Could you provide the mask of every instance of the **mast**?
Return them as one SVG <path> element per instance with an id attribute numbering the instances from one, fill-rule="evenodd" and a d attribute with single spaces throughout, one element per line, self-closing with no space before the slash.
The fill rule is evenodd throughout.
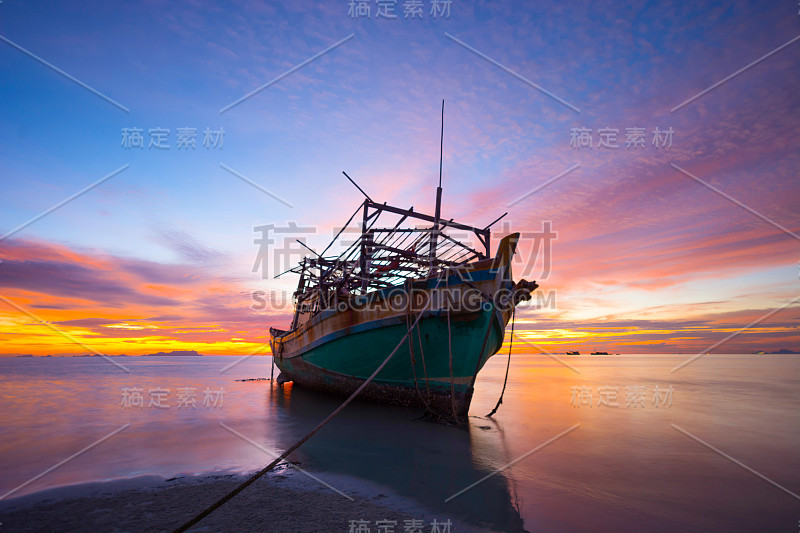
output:
<path id="1" fill-rule="evenodd" d="M 439 180 L 436 192 L 436 200 L 435 207 L 434 224 L 431 236 L 430 253 L 430 267 L 432 270 L 436 257 L 436 252 L 438 237 L 441 207 L 442 187 L 442 171 L 443 149 L 443 137 L 444 115 L 444 98 L 442 102 L 441 121 L 440 150 L 440 157 Z"/>

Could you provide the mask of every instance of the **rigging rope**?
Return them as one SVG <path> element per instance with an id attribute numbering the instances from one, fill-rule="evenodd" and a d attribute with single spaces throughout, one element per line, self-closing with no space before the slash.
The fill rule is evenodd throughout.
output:
<path id="1" fill-rule="evenodd" d="M 411 289 L 412 285 L 409 279 L 407 295 L 408 304 L 406 311 L 406 319 L 407 331 L 409 332 L 408 341 L 410 359 L 411 367 L 414 379 L 415 389 L 419 398 L 425 407 L 426 412 L 434 413 L 427 399 L 422 394 L 419 388 L 415 367 L 416 361 L 414 356 L 413 341 L 413 332 L 412 334 L 410 315 L 411 317 Z"/>
<path id="2" fill-rule="evenodd" d="M 426 386 L 427 394 L 429 398 L 431 394 L 425 359 L 424 351 L 422 341 L 421 327 L 416 328 L 422 362 Z M 433 300 L 432 295 L 429 299 L 429 306 Z M 423 314 L 421 312 L 420 316 Z M 412 336 L 413 339 L 413 333 Z"/>
<path id="3" fill-rule="evenodd" d="M 512 325 L 510 338 L 508 359 L 503 388 L 500 396 L 493 410 L 486 416 L 491 417 L 496 413 L 499 407 L 503 401 L 503 396 L 506 389 L 507 381 L 509 373 L 512 345 L 513 347 L 513 340 L 515 320 L 515 307 L 512 307 Z"/>
<path id="4" fill-rule="evenodd" d="M 455 400 L 453 365 L 453 357 L 451 333 L 451 325 L 450 314 L 449 297 L 446 305 L 448 332 L 449 364 L 451 396 L 452 416 L 454 421 L 457 421 L 457 412 Z M 446 292 L 449 296 L 449 269 L 445 272 Z"/>

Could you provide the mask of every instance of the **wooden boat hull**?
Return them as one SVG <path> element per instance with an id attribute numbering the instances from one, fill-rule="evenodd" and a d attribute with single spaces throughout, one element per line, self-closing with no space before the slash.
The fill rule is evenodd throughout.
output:
<path id="1" fill-rule="evenodd" d="M 517 238 L 505 243 L 506 251 L 495 258 L 472 264 L 444 279 L 425 279 L 358 297 L 320 313 L 295 331 L 287 332 L 272 329 L 271 347 L 282 379 L 310 389 L 343 396 L 351 395 L 397 347 L 396 352 L 377 376 L 359 395 L 362 399 L 404 406 L 425 407 L 447 416 L 466 417 L 471 401 L 475 377 L 487 360 L 499 350 L 503 342 L 505 327 L 511 316 L 514 284 L 511 278 L 510 264 Z M 422 316 L 407 338 L 402 340 L 421 312 Z"/>
<path id="2" fill-rule="evenodd" d="M 413 339 L 404 341 L 392 358 L 371 383 L 362 392 L 360 397 L 367 400 L 406 406 L 425 407 L 426 403 L 437 412 L 449 414 L 452 410 L 447 319 L 444 313 L 430 312 L 423 315 L 413 333 Z M 276 357 L 276 364 L 287 379 L 301 386 L 324 392 L 347 396 L 356 390 L 386 358 L 402 339 L 407 330 L 405 316 L 397 320 L 383 320 L 367 325 L 364 330 L 333 339 L 294 357 Z M 455 398 L 456 416 L 466 416 L 472 396 L 472 378 L 501 346 L 506 322 L 499 311 L 493 310 L 451 315 L 453 362 L 452 392 Z"/>

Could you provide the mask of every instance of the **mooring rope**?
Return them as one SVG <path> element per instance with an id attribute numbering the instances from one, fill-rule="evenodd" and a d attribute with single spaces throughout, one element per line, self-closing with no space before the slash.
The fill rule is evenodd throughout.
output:
<path id="1" fill-rule="evenodd" d="M 272 469 L 314 435 L 360 394 L 363 390 L 378 374 L 395 354 L 409 335 L 408 330 L 394 349 L 374 372 L 335 410 L 311 431 L 285 451 L 277 458 L 264 468 L 253 475 L 235 489 L 205 509 L 180 527 L 174 530 L 175 533 L 183 533 L 216 510 Z M 411 328 L 416 326 L 433 300 L 431 297 L 427 304 L 415 321 Z"/>
<path id="2" fill-rule="evenodd" d="M 509 373 L 511 355 L 512 351 L 514 330 L 515 320 L 515 307 L 512 307 L 512 325 L 510 338 L 508 359 L 503 388 L 502 389 L 501 394 L 493 410 L 486 416 L 491 417 L 496 413 L 499 407 L 503 401 L 503 396 L 506 389 L 507 381 Z"/>
<path id="3" fill-rule="evenodd" d="M 415 366 L 416 361 L 414 356 L 413 341 L 413 336 L 410 317 L 411 313 L 411 285 L 409 282 L 408 299 L 407 297 L 408 303 L 406 310 L 406 323 L 408 335 L 408 343 L 411 367 L 414 379 L 415 389 L 418 396 L 425 408 L 426 412 L 434 412 L 427 400 L 422 394 L 419 388 Z"/>
<path id="4" fill-rule="evenodd" d="M 428 398 L 422 395 L 419 386 L 415 366 L 416 361 L 414 357 L 413 338 L 413 326 L 410 325 L 411 301 L 409 296 L 409 304 L 406 310 L 406 323 L 409 334 L 408 340 L 409 344 L 409 351 L 411 367 L 414 379 L 415 389 L 419 398 L 423 405 L 425 412 L 423 416 L 434 422 L 440 423 L 443 420 L 458 425 L 457 418 L 450 418 L 434 409 L 430 403 L 430 390 L 428 390 Z M 424 366 L 424 353 L 423 355 L 423 368 Z"/>

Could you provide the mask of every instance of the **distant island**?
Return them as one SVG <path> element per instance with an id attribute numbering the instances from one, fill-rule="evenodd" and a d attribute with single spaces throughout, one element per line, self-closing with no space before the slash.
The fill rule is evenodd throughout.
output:
<path id="1" fill-rule="evenodd" d="M 44 355 L 22 354 L 8 354 L 5 357 L 26 358 L 42 357 L 46 358 L 63 357 L 138 357 L 133 355 L 121 354 L 115 355 L 91 353 L 77 355 L 65 354 L 51 355 L 53 354 Z M 169 352 L 160 352 L 140 355 L 143 357 L 153 357 L 157 356 L 178 357 L 199 357 L 205 355 L 193 350 L 176 350 Z M 0 357 L 4 357 L 4 356 L 0 353 Z"/>
<path id="2" fill-rule="evenodd" d="M 203 355 L 194 350 L 183 350 L 181 351 L 159 352 L 152 354 L 148 354 L 144 355 L 145 357 L 154 356 L 201 356 Z"/>
<path id="3" fill-rule="evenodd" d="M 167 356 L 173 357 L 176 356 L 193 356 L 195 357 L 204 355 L 194 350 L 175 350 L 177 351 L 165 352 L 159 352 L 151 354 L 144 354 L 140 357 Z M 101 355 L 95 354 L 84 354 L 73 357 L 102 357 Z M 104 355 L 107 357 L 135 357 L 124 354 L 115 355 Z M 22 357 L 29 357 L 27 356 L 19 356 Z"/>
<path id="4" fill-rule="evenodd" d="M 786 349 L 779 349 L 781 350 L 773 351 L 764 351 L 752 352 L 755 354 L 800 354 L 800 352 Z"/>

